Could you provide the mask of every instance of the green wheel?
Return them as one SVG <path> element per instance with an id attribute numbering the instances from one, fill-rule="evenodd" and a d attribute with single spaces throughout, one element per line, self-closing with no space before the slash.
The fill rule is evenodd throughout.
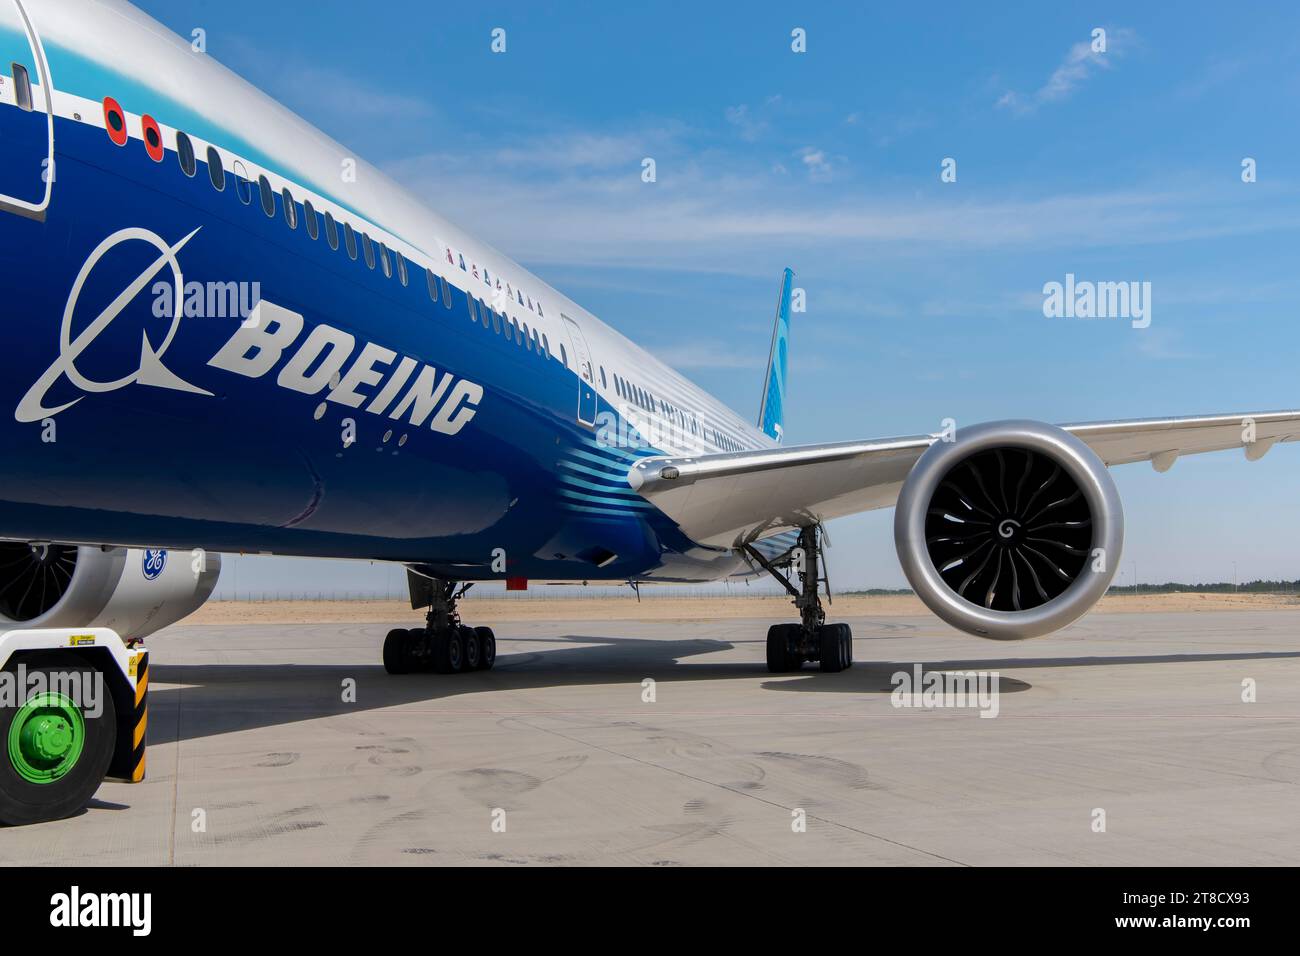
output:
<path id="1" fill-rule="evenodd" d="M 30 684 L 36 674 L 45 674 L 45 688 L 96 687 L 96 696 L 85 701 L 95 705 L 90 711 L 58 689 L 35 692 L 20 704 L 0 707 L 0 736 L 5 744 L 0 766 L 0 824 L 28 824 L 67 817 L 83 808 L 99 787 L 111 761 L 115 745 L 116 717 L 112 696 L 98 671 L 69 657 L 66 664 L 27 664 L 26 673 Z M 58 683 L 57 677 L 72 677 L 73 685 Z"/>
<path id="2" fill-rule="evenodd" d="M 75 767 L 84 750 L 86 733 L 85 722 L 80 709 L 71 698 L 56 692 L 43 692 L 32 696 L 19 708 L 10 725 L 7 737 L 7 753 L 12 766 L 21 778 L 29 783 L 46 784 L 59 779 Z"/>

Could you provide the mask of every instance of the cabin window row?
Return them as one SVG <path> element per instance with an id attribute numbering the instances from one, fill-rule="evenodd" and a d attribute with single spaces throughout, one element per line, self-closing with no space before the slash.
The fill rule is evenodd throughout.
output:
<path id="1" fill-rule="evenodd" d="M 481 324 L 483 328 L 505 338 L 505 340 L 547 359 L 553 358 L 547 335 L 541 332 L 535 327 L 530 330 L 526 322 L 522 322 L 490 307 L 486 302 L 471 295 L 467 291 L 466 296 L 469 308 L 469 316 L 471 323 Z M 567 352 L 561 342 L 560 347 L 561 354 L 560 359 L 567 367 Z"/>
<path id="2" fill-rule="evenodd" d="M 328 247 L 337 252 L 341 246 L 351 260 L 361 259 L 371 271 L 378 267 L 387 279 L 396 275 L 403 287 L 409 284 L 408 264 L 401 253 L 375 241 L 364 231 L 359 233 L 347 222 L 339 223 L 328 209 L 321 216 L 309 200 L 303 200 L 301 219 L 309 238 L 317 242 L 323 230 Z M 236 159 L 232 164 L 236 195 L 243 204 L 251 206 L 256 198 L 268 219 L 277 217 L 277 203 L 288 229 L 297 230 L 300 222 L 298 206 L 287 185 L 277 194 L 266 175 L 261 174 L 253 180 L 242 160 Z M 538 355 L 549 359 L 553 357 L 546 334 L 495 311 L 466 292 L 471 320 Z M 188 178 L 197 176 L 197 156 L 193 141 L 184 131 L 176 130 L 176 153 L 181 170 Z M 127 139 L 124 114 L 117 102 L 107 97 L 104 104 L 106 127 L 115 144 L 125 145 Z M 426 281 L 430 299 L 449 310 L 453 307 L 451 283 L 426 267 Z M 220 152 L 210 144 L 206 151 L 209 181 L 215 190 L 222 193 L 226 187 L 226 173 Z M 144 116 L 142 120 L 146 138 L 146 148 L 156 161 L 162 161 L 161 134 L 152 117 Z M 559 360 L 568 367 L 567 351 L 561 342 Z"/>

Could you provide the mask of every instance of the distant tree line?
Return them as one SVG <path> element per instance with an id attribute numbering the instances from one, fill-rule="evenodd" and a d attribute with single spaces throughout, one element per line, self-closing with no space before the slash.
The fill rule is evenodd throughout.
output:
<path id="1" fill-rule="evenodd" d="M 1300 581 L 1254 580 L 1237 584 L 1229 582 L 1209 582 L 1192 584 L 1172 582 L 1160 584 L 1112 585 L 1107 593 L 1127 594 L 1140 593 L 1144 594 L 1153 593 L 1293 593 L 1300 592 Z"/>

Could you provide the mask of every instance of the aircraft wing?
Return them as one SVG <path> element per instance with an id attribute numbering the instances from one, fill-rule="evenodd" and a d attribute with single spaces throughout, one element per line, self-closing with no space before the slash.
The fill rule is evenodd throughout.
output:
<path id="1" fill-rule="evenodd" d="M 638 493 L 678 523 L 686 534 L 701 544 L 730 547 L 819 521 L 894 505 L 902 485 L 915 462 L 937 438 L 937 434 L 863 441 L 800 446 L 690 457 L 651 457 L 638 460 L 629 470 L 629 482 Z M 1276 443 L 1300 439 L 1300 411 L 1288 411 L 1070 424 L 1060 426 L 1082 439 L 1108 466 L 1149 460 L 1158 471 L 1166 471 L 1178 456 L 1242 447 L 1248 460 L 1257 460 Z"/>

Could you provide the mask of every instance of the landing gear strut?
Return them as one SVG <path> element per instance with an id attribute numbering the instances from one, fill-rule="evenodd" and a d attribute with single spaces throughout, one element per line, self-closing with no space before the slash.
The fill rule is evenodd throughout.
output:
<path id="1" fill-rule="evenodd" d="M 766 656 L 769 671 L 776 673 L 798 670 L 805 661 L 818 661 L 823 672 L 838 672 L 852 666 L 852 635 L 847 623 L 826 624 L 820 591 L 824 587 L 829 601 L 829 583 L 824 571 L 823 535 L 819 524 L 801 528 L 796 546 L 774 561 L 767 560 L 752 546 L 744 545 L 746 554 L 780 583 L 792 596 L 800 617 L 800 623 L 772 625 L 767 636 Z M 792 583 L 788 571 L 799 578 L 798 586 Z"/>
<path id="2" fill-rule="evenodd" d="M 431 672 L 451 674 L 493 668 L 496 656 L 495 634 L 488 627 L 472 627 L 462 624 L 456 607 L 459 599 L 472 587 L 472 583 L 457 584 L 451 581 L 434 580 L 429 591 L 431 599 L 424 628 L 394 629 L 386 636 L 383 649 L 383 662 L 388 674 Z"/>

